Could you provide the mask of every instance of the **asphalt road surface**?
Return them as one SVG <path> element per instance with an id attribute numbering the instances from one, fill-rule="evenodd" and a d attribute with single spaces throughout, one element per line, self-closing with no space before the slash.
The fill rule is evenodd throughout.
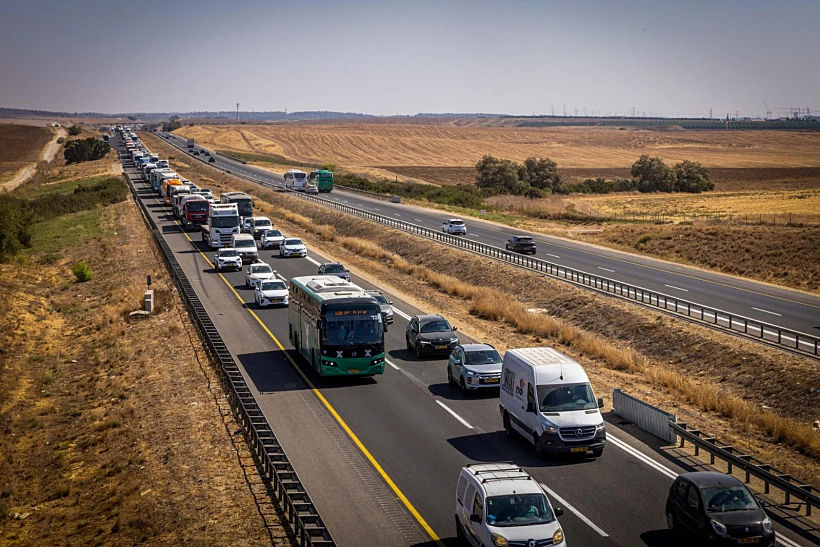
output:
<path id="1" fill-rule="evenodd" d="M 424 312 L 385 292 L 394 305 L 396 319 L 386 335 L 387 366 L 384 374 L 371 379 L 322 380 L 308 369 L 289 345 L 287 309 L 256 309 L 252 291 L 245 288 L 243 272 L 217 274 L 210 263 L 215 252 L 207 250 L 198 232 L 184 232 L 145 183 L 137 181 L 137 188 L 246 378 L 283 447 L 338 545 L 436 545 L 434 538 L 455 546 L 454 495 L 459 468 L 471 462 L 511 461 L 524 467 L 546 487 L 553 505 L 566 509 L 560 520 L 570 545 L 667 546 L 673 541 L 665 525 L 664 504 L 674 476 L 686 470 L 659 448 L 660 442 L 632 427 L 620 425 L 617 416 L 606 414 L 608 445 L 601 458 L 576 457 L 539 460 L 529 442 L 505 436 L 499 413 L 497 392 L 466 397 L 447 384 L 445 359 L 418 359 L 405 349 L 404 333 L 410 316 Z M 314 274 L 325 258 L 311 248 L 307 258 L 280 258 L 277 251 L 260 251 L 260 257 L 285 278 Z M 366 288 L 376 288 L 353 274 L 352 281 Z M 335 193 L 334 198 L 353 201 L 354 195 Z M 132 180 L 138 179 L 133 169 L 125 168 Z M 412 210 L 402 205 L 402 215 Z M 796 545 L 785 538 L 783 545 Z"/>

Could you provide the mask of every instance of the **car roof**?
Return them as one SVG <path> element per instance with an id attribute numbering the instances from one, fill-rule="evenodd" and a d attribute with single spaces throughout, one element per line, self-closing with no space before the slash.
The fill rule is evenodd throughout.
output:
<path id="1" fill-rule="evenodd" d="M 444 317 L 440 315 L 434 314 L 427 314 L 423 315 L 420 315 L 416 316 L 420 322 L 426 322 L 436 320 L 444 320 Z"/>
<path id="2" fill-rule="evenodd" d="M 326 262 L 321 264 L 322 266 L 335 265 L 343 265 L 339 262 Z"/>
<path id="3" fill-rule="evenodd" d="M 227 247 L 222 247 L 218 249 L 218 252 L 226 251 L 227 250 L 236 251 L 236 249 L 232 247 L 226 246 Z"/>
<path id="4" fill-rule="evenodd" d="M 463 220 L 459 218 L 450 218 L 452 219 L 448 219 L 448 222 L 458 221 L 463 222 Z"/>
<path id="5" fill-rule="evenodd" d="M 488 496 L 516 494 L 543 494 L 543 491 L 535 479 L 521 467 L 507 463 L 486 463 L 484 464 L 473 464 L 466 466 L 462 470 L 474 476 L 483 487 Z"/>
<path id="6" fill-rule="evenodd" d="M 492 345 L 480 343 L 473 343 L 471 344 L 462 344 L 460 345 L 466 352 L 479 351 L 496 350 Z"/>
<path id="7" fill-rule="evenodd" d="M 736 477 L 717 472 L 690 472 L 681 474 L 680 477 L 684 478 L 695 484 L 699 487 L 703 487 L 718 486 L 722 485 L 731 486 L 743 485 L 743 483 Z"/>

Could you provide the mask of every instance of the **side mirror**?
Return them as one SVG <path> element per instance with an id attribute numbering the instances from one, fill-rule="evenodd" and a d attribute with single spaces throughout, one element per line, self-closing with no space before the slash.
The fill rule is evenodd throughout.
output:
<path id="1" fill-rule="evenodd" d="M 470 517 L 470 521 L 472 522 L 479 523 L 481 522 L 481 518 L 479 515 L 475 514 L 471 514 Z"/>
<path id="2" fill-rule="evenodd" d="M 560 507 L 555 507 L 554 510 L 554 512 L 557 518 L 558 517 L 563 516 L 564 512 L 564 510 Z"/>
<path id="3" fill-rule="evenodd" d="M 458 329 L 458 327 L 454 326 L 452 328 L 453 331 L 457 331 Z"/>
<path id="4" fill-rule="evenodd" d="M 604 406 L 604 399 L 602 398 L 598 398 L 598 408 L 603 408 Z"/>
<path id="5" fill-rule="evenodd" d="M 457 366 L 461 365 L 461 361 L 458 359 L 454 359 L 453 362 L 453 364 Z"/>
<path id="6" fill-rule="evenodd" d="M 388 304 L 392 306 L 393 304 L 393 302 L 388 302 Z"/>

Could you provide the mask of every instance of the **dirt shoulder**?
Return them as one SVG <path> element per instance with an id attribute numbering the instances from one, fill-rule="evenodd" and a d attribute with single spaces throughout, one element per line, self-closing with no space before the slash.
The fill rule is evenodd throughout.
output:
<path id="1" fill-rule="evenodd" d="M 675 413 L 686 422 L 811 482 L 820 476 L 820 433 L 811 430 L 812 421 L 819 419 L 820 395 L 814 388 L 820 384 L 820 364 L 601 296 L 519 269 L 347 216 L 240 180 L 203 165 L 193 165 L 181 172 L 189 180 L 206 180 L 216 191 L 239 190 L 251 193 L 262 211 L 287 233 L 297 234 L 326 254 L 344 262 L 359 274 L 428 311 L 444 313 L 472 336 L 504 348 L 551 344 L 575 358 L 587 368 L 601 394 L 618 388 Z M 157 140 L 148 146 L 173 154 L 169 146 Z M 489 306 L 481 290 L 494 291 Z"/>
<path id="2" fill-rule="evenodd" d="M 157 545 L 289 545 L 287 536 L 270 504 L 216 376 L 134 203 L 130 200 L 94 212 L 100 235 L 81 244 L 70 244 L 56 253 L 32 252 L 16 263 L 0 265 L 0 401 L 0 418 L 2 422 L 0 476 L 0 543 L 7 545 L 131 545 L 142 542 Z M 152 274 L 157 310 L 148 320 L 132 321 L 127 314 L 140 308 L 146 276 Z M 91 266 L 92 280 L 77 284 L 69 267 L 81 259 Z"/>

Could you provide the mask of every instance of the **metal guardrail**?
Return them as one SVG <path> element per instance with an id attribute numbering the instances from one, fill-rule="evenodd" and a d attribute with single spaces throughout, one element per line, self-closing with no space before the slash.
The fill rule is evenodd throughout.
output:
<path id="1" fill-rule="evenodd" d="M 352 207 L 344 204 L 300 192 L 291 192 L 291 194 L 340 211 L 455 247 L 512 264 L 600 292 L 679 316 L 685 317 L 694 322 L 777 347 L 815 358 L 820 358 L 820 337 L 785 328 L 769 323 L 700 304 L 659 292 L 560 265 L 538 258 L 526 256 L 464 238 L 443 233 L 439 231 Z M 284 187 L 270 183 L 262 183 L 235 173 L 230 173 L 249 182 L 286 192 Z"/>
<path id="2" fill-rule="evenodd" d="M 366 191 L 355 188 L 345 186 L 334 183 L 334 188 L 342 189 L 343 191 L 375 199 L 397 203 L 401 203 L 401 197 L 399 196 L 389 195 Z"/>
<path id="3" fill-rule="evenodd" d="M 335 547 L 335 543 L 288 459 L 238 367 L 181 267 L 127 173 L 124 173 L 131 191 L 152 231 L 153 235 L 172 274 L 175 283 L 199 329 L 209 355 L 218 363 L 223 383 L 227 388 L 228 396 L 235 419 L 240 423 L 246 440 L 260 465 L 263 476 L 274 486 L 268 493 L 274 502 L 279 505 L 292 526 L 298 542 L 303 547 Z M 131 162 L 120 155 L 123 165 Z"/>
<path id="4" fill-rule="evenodd" d="M 677 435 L 669 427 L 670 422 L 677 423 L 677 415 L 671 414 L 627 394 L 618 389 L 613 389 L 613 405 L 615 413 L 633 423 L 639 428 L 673 444 L 677 443 Z"/>
<path id="5" fill-rule="evenodd" d="M 710 456 L 710 464 L 714 465 L 716 458 L 726 462 L 728 466 L 728 474 L 732 474 L 735 467 L 745 472 L 745 482 L 749 484 L 751 475 L 764 482 L 764 494 L 768 494 L 772 486 L 783 492 L 785 496 L 785 505 L 797 504 L 806 506 L 806 516 L 811 516 L 812 507 L 820 508 L 820 490 L 813 486 L 796 481 L 791 475 L 780 471 L 774 467 L 719 441 L 713 436 L 708 435 L 696 429 L 691 429 L 684 423 L 679 424 L 670 422 L 668 427 L 680 437 L 680 447 L 684 447 L 686 441 L 693 443 L 695 450 L 695 456 L 699 455 L 700 450 L 705 450 Z M 791 498 L 795 498 L 801 501 L 795 502 Z"/>

